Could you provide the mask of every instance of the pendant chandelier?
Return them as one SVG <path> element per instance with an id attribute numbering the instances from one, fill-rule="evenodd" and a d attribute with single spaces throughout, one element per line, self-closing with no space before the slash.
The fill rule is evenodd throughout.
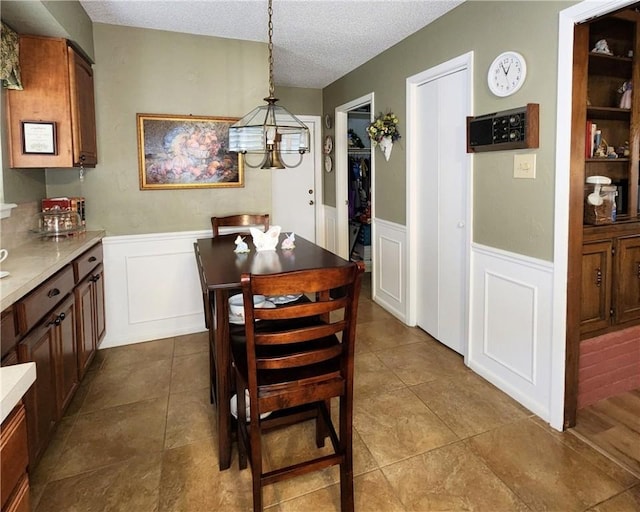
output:
<path id="1" fill-rule="evenodd" d="M 274 97 L 273 64 L 273 45 L 272 0 L 268 0 L 268 7 L 269 96 L 264 99 L 267 105 L 261 105 L 250 112 L 229 128 L 229 150 L 244 154 L 262 154 L 262 163 L 258 166 L 263 169 L 284 169 L 288 167 L 297 167 L 302 160 L 302 155 L 309 150 L 309 129 L 298 118 L 283 107 L 275 104 L 279 100 Z M 285 165 L 281 157 L 282 153 L 299 153 L 299 161 L 294 165 Z M 253 167 L 245 160 L 248 166 Z"/>

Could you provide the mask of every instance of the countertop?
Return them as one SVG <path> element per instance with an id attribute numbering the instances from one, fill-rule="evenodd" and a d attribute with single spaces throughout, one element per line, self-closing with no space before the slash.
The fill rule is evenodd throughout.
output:
<path id="1" fill-rule="evenodd" d="M 32 362 L 13 365 L 0 368 L 0 423 L 4 420 L 18 403 L 29 388 L 36 378 L 36 363 Z"/>
<path id="2" fill-rule="evenodd" d="M 47 238 L 37 238 L 29 239 L 23 244 L 10 250 L 7 258 L 0 265 L 0 270 L 10 272 L 7 276 L 0 279 L 0 312 L 13 304 L 77 257 L 104 238 L 105 231 L 88 231 L 83 233 L 59 240 L 55 240 Z"/>

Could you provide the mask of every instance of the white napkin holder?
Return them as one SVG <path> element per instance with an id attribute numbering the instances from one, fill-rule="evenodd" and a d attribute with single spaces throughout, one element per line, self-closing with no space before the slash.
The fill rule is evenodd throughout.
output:
<path id="1" fill-rule="evenodd" d="M 251 227 L 250 230 L 253 240 L 255 246 L 257 251 L 275 251 L 278 244 L 281 230 L 281 226 L 271 226 L 265 233 L 259 229 Z"/>

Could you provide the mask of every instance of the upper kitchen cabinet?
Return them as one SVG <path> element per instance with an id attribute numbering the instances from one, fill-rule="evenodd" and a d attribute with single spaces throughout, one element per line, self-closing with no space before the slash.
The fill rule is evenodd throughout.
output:
<path id="1" fill-rule="evenodd" d="M 97 163 L 97 153 L 92 65 L 64 39 L 22 35 L 20 39 L 20 64 L 24 90 L 7 90 L 7 116 L 9 128 L 10 164 L 11 168 L 51 168 L 94 167 Z M 50 138 L 44 140 L 44 151 L 40 153 L 32 147 L 25 148 L 24 132 L 23 127 L 25 122 L 35 122 L 54 123 L 53 153 L 51 149 Z"/>

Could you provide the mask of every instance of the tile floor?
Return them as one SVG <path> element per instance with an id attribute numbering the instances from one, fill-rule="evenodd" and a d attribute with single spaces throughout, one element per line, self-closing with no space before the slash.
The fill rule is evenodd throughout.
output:
<path id="1" fill-rule="evenodd" d="M 640 480 L 568 432 L 558 433 L 464 366 L 462 359 L 417 329 L 408 328 L 371 301 L 366 293 L 360 304 L 356 363 L 354 437 L 356 511 L 613 511 L 640 511 Z M 36 512 L 153 511 L 247 511 L 251 509 L 250 471 L 238 471 L 235 453 L 231 469 L 221 472 L 217 470 L 215 412 L 208 400 L 207 334 L 203 333 L 100 351 L 32 478 L 32 507 Z M 265 504 L 271 512 L 339 510 L 338 469 L 334 468 L 272 486 L 265 491 Z M 265 463 L 277 465 L 288 460 L 294 453 L 314 449 L 311 423 L 269 434 Z"/>

